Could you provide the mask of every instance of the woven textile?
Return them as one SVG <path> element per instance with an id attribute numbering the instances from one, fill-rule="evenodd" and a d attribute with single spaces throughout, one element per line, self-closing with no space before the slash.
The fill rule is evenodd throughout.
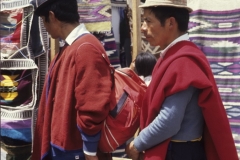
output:
<path id="1" fill-rule="evenodd" d="M 113 33 L 112 32 L 110 33 L 106 33 L 104 41 L 104 47 L 105 49 L 111 64 L 112 64 L 114 68 L 116 68 L 120 67 L 119 55 L 117 51 L 117 47 Z"/>
<path id="2" fill-rule="evenodd" d="M 37 86 L 38 81 L 45 78 L 47 67 L 47 59 L 42 60 L 41 57 L 47 57 L 46 54 L 41 56 L 47 49 L 46 47 L 48 43 L 43 46 L 39 41 L 43 41 L 49 38 L 45 35 L 43 38 L 44 33 L 41 29 L 39 34 L 40 25 L 39 27 L 37 23 L 34 27 L 32 24 L 34 7 L 30 2 L 36 3 L 36 0 L 33 1 L 29 0 L 0 0 L 0 36 L 1 44 L 0 81 L 0 88 L 1 128 L 1 149 L 5 151 L 6 153 L 4 157 L 1 156 L 2 159 L 7 159 L 26 160 L 31 154 L 31 146 L 37 110 L 37 100 L 40 96 L 42 86 Z M 38 73 L 38 66 L 42 69 L 39 76 Z M 38 17 L 35 19 L 36 23 L 39 19 Z M 33 59 L 37 56 L 40 56 L 38 59 Z M 43 36 L 40 39 L 39 36 Z"/>
<path id="3" fill-rule="evenodd" d="M 120 66 L 120 64 L 119 55 L 117 51 L 117 47 L 114 36 L 112 31 L 109 33 L 94 33 L 94 36 L 100 40 L 104 47 L 104 49 L 105 49 L 111 64 L 114 68 L 119 68 Z"/>
<path id="4" fill-rule="evenodd" d="M 30 102 L 32 99 L 32 83 L 31 70 L 1 70 L 0 79 L 1 83 L 0 88 L 0 105 L 13 106 L 11 107 L 19 106 L 22 104 L 26 104 Z"/>
<path id="5" fill-rule="evenodd" d="M 240 9 L 236 9 L 235 7 L 240 8 L 240 3 L 233 0 L 221 2 L 218 0 L 198 2 L 193 0 L 191 4 L 195 11 L 191 13 L 189 26 L 190 38 L 206 55 L 208 59 L 210 64 L 224 105 L 227 113 L 232 131 L 233 136 L 240 158 L 240 75 L 240 26 L 239 22 L 240 16 Z M 210 2 L 213 5 L 209 5 Z M 231 7 L 230 2 L 232 5 L 232 10 Z M 235 3 L 239 6 L 233 4 Z"/>
<path id="6" fill-rule="evenodd" d="M 20 48 L 21 44 L 20 45 L 21 31 L 21 27 L 22 29 L 21 23 L 23 14 L 23 10 L 21 9 L 15 9 L 17 10 L 5 11 L 0 12 L 1 23 L 0 30 L 0 34 L 1 56 L 4 57 L 8 57 L 18 50 Z"/>
<path id="7" fill-rule="evenodd" d="M 80 2 L 78 2 L 78 10 L 80 17 L 80 22 L 85 24 L 86 28 L 91 32 L 107 32 L 111 31 L 111 5 L 110 0 L 83 0 Z"/>
<path id="8" fill-rule="evenodd" d="M 1 58 L 7 59 L 5 58 L 11 59 L 14 54 L 24 47 L 28 47 L 29 41 L 29 32 L 32 24 L 31 22 L 33 15 L 33 9 L 34 9 L 33 5 L 29 4 L 29 0 L 14 0 L 5 1 L 7 0 L 2 0 L 0 3 L 0 19 L 1 17 L 0 26 L 0 30 Z M 23 58 L 29 58 L 33 55 L 30 49 L 27 49 L 28 54 L 24 55 L 23 53 Z"/>
<path id="9" fill-rule="evenodd" d="M 32 117 L 33 113 L 36 108 L 37 92 L 37 83 L 38 69 L 34 61 L 30 59 L 20 59 L 12 60 L 9 59 L 5 60 L 1 60 L 0 90 L 1 92 L 0 96 L 1 112 L 1 136 L 6 137 L 17 140 L 21 140 L 27 142 L 32 142 Z"/>

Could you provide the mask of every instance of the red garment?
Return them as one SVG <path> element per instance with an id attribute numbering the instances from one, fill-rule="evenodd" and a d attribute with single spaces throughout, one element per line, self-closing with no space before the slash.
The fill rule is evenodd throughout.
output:
<path id="1" fill-rule="evenodd" d="M 47 154 L 50 149 L 50 142 L 66 150 L 72 150 L 81 149 L 83 144 L 81 135 L 77 126 L 79 126 L 86 135 L 94 135 L 100 132 L 104 121 L 109 112 L 110 108 L 109 104 L 112 84 L 110 69 L 102 55 L 103 54 L 107 56 L 101 43 L 91 34 L 86 34 L 78 39 L 71 45 L 65 48 L 56 62 L 50 74 L 51 80 L 48 96 L 48 102 L 46 99 L 47 79 L 46 79 L 40 102 L 34 137 L 33 151 L 32 160 L 40 160 L 41 157 Z M 81 46 L 82 43 L 91 43 L 86 45 Z M 53 65 L 54 59 L 50 66 L 50 70 Z M 97 51 L 92 45 L 96 46 Z"/>
<path id="2" fill-rule="evenodd" d="M 223 105 L 209 64 L 205 56 L 192 42 L 187 41 L 183 41 L 176 44 L 168 50 L 164 58 L 158 61 L 154 69 L 151 83 L 147 90 L 144 100 L 141 113 L 141 129 L 145 128 L 153 121 L 160 111 L 162 104 L 166 97 L 186 89 L 190 86 L 193 86 L 201 90 L 199 97 L 198 103 L 202 110 L 206 125 L 204 129 L 204 133 L 203 137 L 208 160 L 238 160 L 238 158 L 226 112 Z M 145 160 L 165 160 L 167 150 L 170 139 L 168 139 L 158 145 L 145 151 Z"/>

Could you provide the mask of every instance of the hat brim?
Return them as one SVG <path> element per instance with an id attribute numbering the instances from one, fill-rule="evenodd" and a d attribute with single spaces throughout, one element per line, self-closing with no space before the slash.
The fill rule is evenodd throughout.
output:
<path id="1" fill-rule="evenodd" d="M 40 11 L 41 13 L 42 9 L 51 4 L 57 1 L 58 0 L 46 0 L 46 1 L 39 5 L 34 12 L 35 15 L 40 16 Z"/>
<path id="2" fill-rule="evenodd" d="M 139 8 L 153 7 L 164 6 L 171 7 L 184 8 L 188 10 L 189 12 L 189 13 L 193 11 L 190 7 L 179 5 L 175 5 L 171 4 L 167 5 L 169 4 L 156 4 L 158 5 L 154 4 L 149 4 L 143 3 L 145 4 L 139 5 Z"/>

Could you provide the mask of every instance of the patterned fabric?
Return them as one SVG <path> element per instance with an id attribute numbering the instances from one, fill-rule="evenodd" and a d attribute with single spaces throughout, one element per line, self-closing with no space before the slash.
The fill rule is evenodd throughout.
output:
<path id="1" fill-rule="evenodd" d="M 117 51 L 117 47 L 114 36 L 112 32 L 112 31 L 109 33 L 93 33 L 96 38 L 98 38 L 98 40 L 100 40 L 103 45 L 111 64 L 114 68 L 119 68 L 120 66 L 120 64 L 119 55 Z"/>
<path id="2" fill-rule="evenodd" d="M 6 10 L 10 10 L 25 6 L 29 5 L 29 4 L 31 0 L 1 0 L 0 3 L 0 11 Z"/>
<path id="3" fill-rule="evenodd" d="M 22 54 L 24 59 L 25 58 L 29 58 L 33 55 L 30 48 L 28 48 L 29 40 L 29 36 L 28 38 L 29 32 L 29 28 L 31 28 L 31 22 L 33 15 L 33 6 L 29 4 L 27 6 L 26 4 L 22 2 L 22 3 L 26 5 L 24 7 L 18 6 L 17 5 L 17 4 L 12 1 L 1 1 L 2 5 L 1 7 L 5 9 L 0 10 L 0 19 L 1 17 L 0 25 L 1 23 L 0 30 L 1 54 L 1 58 L 8 59 L 6 58 L 11 59 L 17 51 L 21 50 L 23 47 L 27 47 L 27 51 L 28 53 L 26 55 Z M 21 4 L 19 1 L 19 5 Z"/>
<path id="4" fill-rule="evenodd" d="M 191 13 L 189 26 L 190 38 L 206 55 L 208 59 L 210 64 L 225 108 L 228 116 L 232 131 L 233 136 L 238 153 L 240 158 L 240 96 L 240 76 L 239 78 L 240 70 L 240 26 L 239 22 L 240 16 L 240 9 L 235 9 L 223 10 L 216 9 L 214 4 L 213 9 L 217 11 L 202 9 L 196 10 Z"/>
<path id="5" fill-rule="evenodd" d="M 41 56 L 40 55 L 47 51 L 46 47 L 48 43 L 43 46 L 39 41 L 49 40 L 49 38 L 43 30 L 38 31 L 40 28 L 37 23 L 34 27 L 32 24 L 34 7 L 31 3 L 35 4 L 37 0 L 1 0 L 0 3 L 0 46 L 1 51 L 0 74 L 0 95 L 1 121 L 0 125 L 1 135 L 1 153 L 5 152 L 6 154 L 3 158 L 1 154 L 1 159 L 27 160 L 31 153 L 32 134 L 34 130 L 35 118 L 37 111 L 37 100 L 40 95 L 42 86 L 40 80 L 45 78 L 45 74 L 47 69 L 47 53 Z M 38 76 L 38 68 L 37 63 L 42 70 Z M 38 77 L 40 84 L 37 89 Z M 41 21 L 38 17 L 34 21 Z M 36 56 L 40 56 L 39 58 L 33 60 Z M 39 36 L 43 36 L 40 39 Z"/>
<path id="6" fill-rule="evenodd" d="M 29 59 L 22 59 L 12 60 L 8 59 L 6 60 L 2 60 L 0 64 L 1 68 L 0 83 L 0 88 L 1 94 L 0 92 L 1 118 L 1 137 L 7 137 L 16 140 L 20 140 L 31 143 L 32 141 L 32 116 L 36 108 L 37 92 L 37 83 L 38 69 L 36 65 L 33 60 Z"/>
<path id="7" fill-rule="evenodd" d="M 0 29 L 1 35 L 0 33 L 1 57 L 7 57 L 7 58 L 19 49 L 22 45 L 20 44 L 21 34 L 21 30 L 22 26 L 21 23 L 23 14 L 23 10 L 21 9 L 17 9 L 13 10 L 5 11 L 0 12 L 1 24 Z"/>
<path id="8" fill-rule="evenodd" d="M 106 33 L 104 41 L 104 47 L 109 58 L 110 62 L 113 66 L 115 68 L 121 67 L 120 66 L 120 64 L 119 55 L 117 51 L 117 47 L 113 33 L 112 32 L 110 33 Z"/>
<path id="9" fill-rule="evenodd" d="M 83 0 L 79 2 L 78 1 L 79 10 L 78 10 L 80 17 L 80 22 L 85 24 L 86 28 L 91 32 L 107 32 L 111 31 L 111 5 L 110 0 Z"/>
<path id="10" fill-rule="evenodd" d="M 29 103 L 32 99 L 32 81 L 31 70 L 1 70 L 0 81 L 0 105 L 12 106 L 13 107 L 18 106 Z"/>
<path id="11" fill-rule="evenodd" d="M 16 140 L 20 140 L 24 142 L 28 142 L 30 143 L 32 142 L 31 129 L 31 118 L 21 119 L 22 120 L 12 119 L 8 119 L 2 118 L 1 121 L 1 136 L 3 137 L 7 137 Z"/>

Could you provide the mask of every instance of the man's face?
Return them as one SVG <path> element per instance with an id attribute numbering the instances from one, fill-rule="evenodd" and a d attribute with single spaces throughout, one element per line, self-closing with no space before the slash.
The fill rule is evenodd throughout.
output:
<path id="1" fill-rule="evenodd" d="M 151 11 L 152 10 L 146 9 L 144 9 L 143 20 L 144 20 L 141 29 L 141 31 L 145 36 L 147 40 L 150 44 L 152 46 L 160 46 L 161 49 L 163 49 L 168 45 L 167 42 L 169 32 L 168 31 L 167 27 L 164 27 L 167 25 L 162 26 L 162 25 L 160 22 Z"/>
<path id="2" fill-rule="evenodd" d="M 58 33 L 58 27 L 56 23 L 54 22 L 53 18 L 49 16 L 49 21 L 47 22 L 45 21 L 45 17 L 43 16 L 41 16 L 42 20 L 43 20 L 44 26 L 45 27 L 47 32 L 50 34 L 53 39 L 59 38 Z"/>

